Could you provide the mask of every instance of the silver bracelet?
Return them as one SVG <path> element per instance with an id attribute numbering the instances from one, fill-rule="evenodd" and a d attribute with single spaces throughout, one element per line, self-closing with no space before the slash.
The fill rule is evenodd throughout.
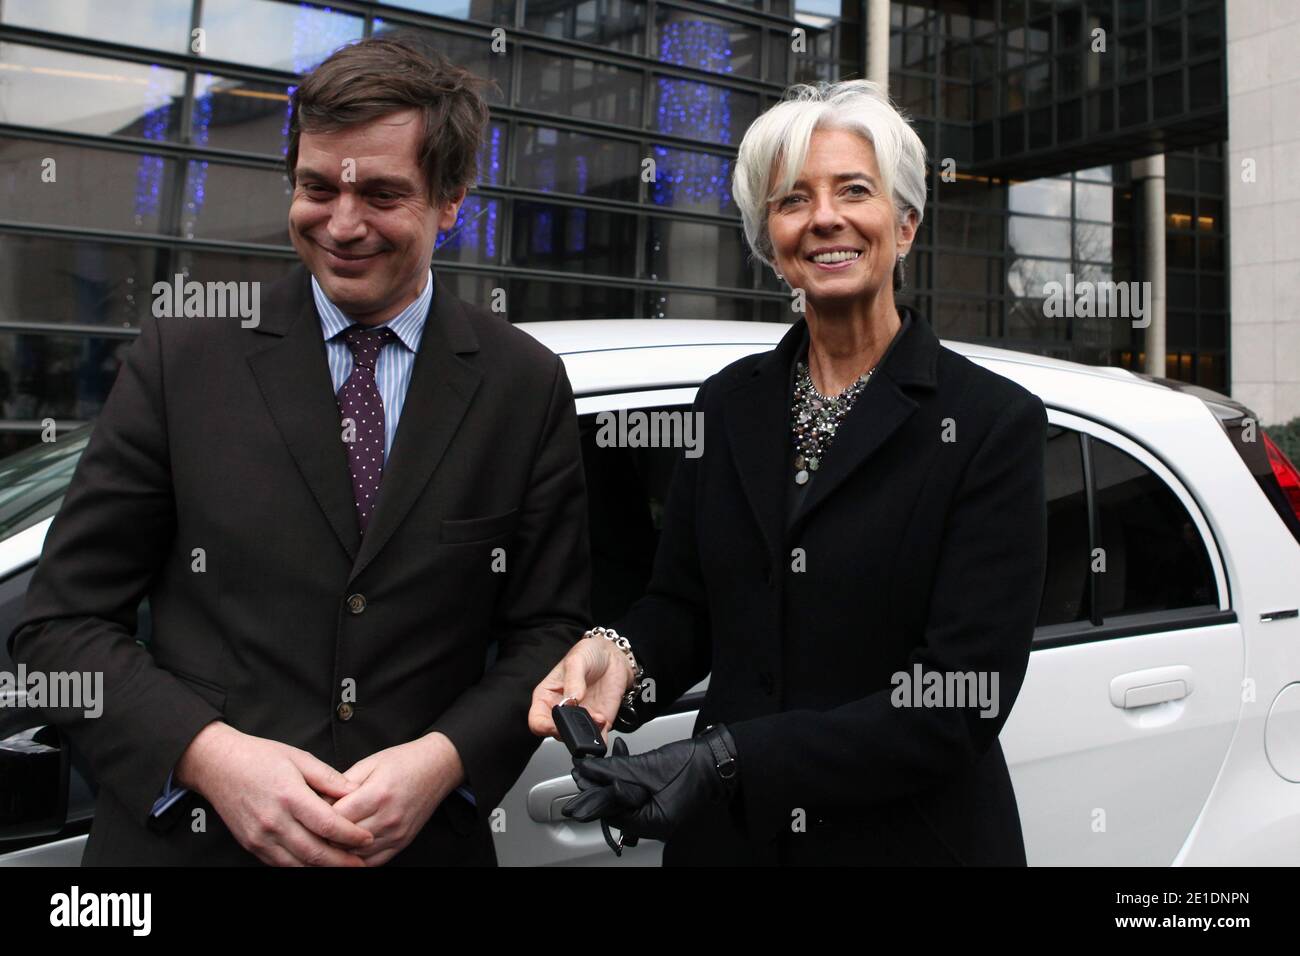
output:
<path id="1" fill-rule="evenodd" d="M 633 674 L 633 681 L 624 697 L 620 714 L 626 713 L 625 721 L 632 723 L 635 718 L 635 700 L 641 689 L 644 677 L 644 671 L 636 660 L 629 641 L 617 633 L 614 629 L 597 626 L 589 630 L 583 635 L 584 639 L 594 637 L 610 641 L 626 658 Z"/>

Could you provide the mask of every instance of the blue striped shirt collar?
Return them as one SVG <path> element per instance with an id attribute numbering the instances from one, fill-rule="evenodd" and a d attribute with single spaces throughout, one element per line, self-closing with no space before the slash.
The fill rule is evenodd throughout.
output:
<path id="1" fill-rule="evenodd" d="M 423 290 L 409 306 L 392 319 L 378 326 L 391 328 L 403 345 L 412 352 L 417 352 L 433 292 L 433 276 L 430 268 Z M 345 329 L 356 323 L 338 308 L 325 294 L 314 275 L 311 279 L 313 295 L 323 331 L 324 337 L 327 341 L 342 333 Z"/>

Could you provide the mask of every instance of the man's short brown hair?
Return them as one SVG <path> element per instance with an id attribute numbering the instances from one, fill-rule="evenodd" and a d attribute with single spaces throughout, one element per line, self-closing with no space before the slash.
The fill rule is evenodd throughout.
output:
<path id="1" fill-rule="evenodd" d="M 416 163 L 424 170 L 432 204 L 439 204 L 453 198 L 462 186 L 468 188 L 477 182 L 477 155 L 488 118 L 488 108 L 481 92 L 487 81 L 452 63 L 413 34 L 375 36 L 339 49 L 305 77 L 292 95 L 286 168 L 290 182 L 294 183 L 301 132 L 331 132 L 414 107 L 423 114 L 424 132 Z"/>

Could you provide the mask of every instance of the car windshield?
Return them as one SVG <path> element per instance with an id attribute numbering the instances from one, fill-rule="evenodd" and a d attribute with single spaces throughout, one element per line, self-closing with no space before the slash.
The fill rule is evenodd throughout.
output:
<path id="1" fill-rule="evenodd" d="M 91 432 L 89 425 L 67 433 L 54 442 L 42 443 L 0 460 L 0 539 L 4 539 L 56 514 Z"/>

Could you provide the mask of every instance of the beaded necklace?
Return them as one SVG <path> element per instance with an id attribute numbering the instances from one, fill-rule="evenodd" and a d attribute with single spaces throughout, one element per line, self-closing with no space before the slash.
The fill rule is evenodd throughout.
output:
<path id="1" fill-rule="evenodd" d="M 818 469 L 843 419 L 851 409 L 875 370 L 875 365 L 835 397 L 828 397 L 817 391 L 813 384 L 807 363 L 798 362 L 792 404 L 792 431 L 797 453 L 795 459 L 795 482 L 800 485 L 806 484 L 814 471 Z"/>

